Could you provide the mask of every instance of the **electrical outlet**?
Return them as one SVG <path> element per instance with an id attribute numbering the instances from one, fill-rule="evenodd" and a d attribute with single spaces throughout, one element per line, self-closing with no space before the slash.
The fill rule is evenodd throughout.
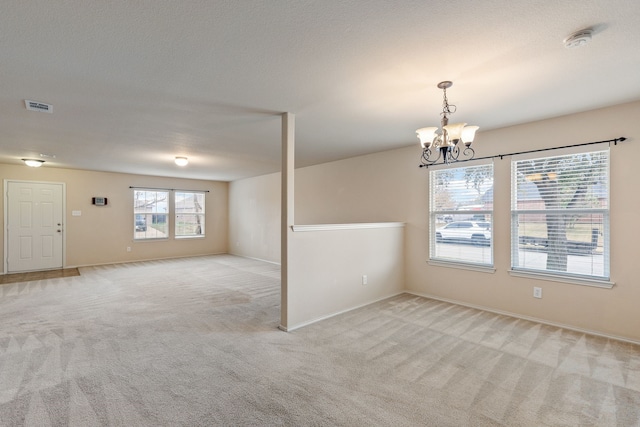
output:
<path id="1" fill-rule="evenodd" d="M 362 285 L 367 285 L 368 282 L 367 275 L 362 275 Z"/>
<path id="2" fill-rule="evenodd" d="M 540 287 L 534 287 L 533 290 L 533 296 L 536 298 L 542 298 L 542 288 Z"/>
<path id="3" fill-rule="evenodd" d="M 131 247 L 126 247 L 126 251 L 129 252 L 131 252 Z"/>

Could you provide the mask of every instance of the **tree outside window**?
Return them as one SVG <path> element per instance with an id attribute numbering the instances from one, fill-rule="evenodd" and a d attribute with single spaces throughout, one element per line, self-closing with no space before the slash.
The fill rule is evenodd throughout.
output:
<path id="1" fill-rule="evenodd" d="M 512 162 L 512 269 L 535 270 L 559 274 L 586 276 L 599 279 L 609 279 L 609 246 L 608 242 L 609 226 L 609 150 L 517 161 Z"/>
<path id="2" fill-rule="evenodd" d="M 181 192 L 175 191 L 175 234 L 176 238 L 193 237 L 203 237 L 205 234 L 205 193 L 201 192 Z"/>
<path id="3" fill-rule="evenodd" d="M 430 261 L 467 264 L 483 267 L 493 267 L 493 244 L 492 240 L 493 206 L 493 163 L 475 166 L 430 170 Z"/>

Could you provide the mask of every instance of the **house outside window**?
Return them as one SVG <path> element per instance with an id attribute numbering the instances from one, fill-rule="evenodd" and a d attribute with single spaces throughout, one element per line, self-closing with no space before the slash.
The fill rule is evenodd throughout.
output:
<path id="1" fill-rule="evenodd" d="M 200 237 L 204 237 L 205 233 L 205 193 L 201 192 L 182 192 L 176 191 L 174 199 L 175 211 L 175 238 Z"/>
<path id="2" fill-rule="evenodd" d="M 482 164 L 484 165 L 430 170 L 430 234 L 430 262 L 462 264 L 480 267 L 493 267 L 493 164 Z"/>
<path id="3" fill-rule="evenodd" d="M 607 281 L 609 277 L 609 150 L 512 161 L 511 245 L 512 257 L 512 271 L 543 273 L 557 276 L 574 277 Z"/>
<path id="4" fill-rule="evenodd" d="M 136 189 L 134 192 L 134 240 L 160 239 L 164 239 L 168 238 L 168 209 L 169 195 L 168 191 Z"/>

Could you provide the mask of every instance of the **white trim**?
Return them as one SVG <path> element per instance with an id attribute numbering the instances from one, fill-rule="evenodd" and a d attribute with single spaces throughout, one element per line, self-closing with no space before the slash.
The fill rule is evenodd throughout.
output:
<path id="1" fill-rule="evenodd" d="M 560 275 L 539 272 L 509 269 L 508 272 L 511 276 L 558 282 L 581 285 L 609 289 L 613 288 L 615 282 L 604 280 L 586 278 Z"/>
<path id="2" fill-rule="evenodd" d="M 285 332 L 291 332 L 297 329 L 308 326 L 314 323 L 328 319 L 351 311 L 362 308 L 369 305 L 406 293 L 406 291 L 402 291 L 389 295 L 349 308 L 336 312 L 313 319 L 299 324 L 291 327 L 286 327 L 282 325 L 277 326 L 279 329 Z"/>
<path id="3" fill-rule="evenodd" d="M 340 224 L 326 224 L 304 225 L 292 225 L 291 227 L 294 232 L 328 231 L 340 230 L 363 229 L 392 228 L 401 227 L 405 227 L 405 222 L 383 222 L 381 223 L 362 223 Z"/>
<path id="4" fill-rule="evenodd" d="M 215 253 L 199 254 L 190 255 L 174 256 L 155 258 L 129 260 L 113 261 L 101 263 L 87 264 L 65 266 L 64 268 L 88 268 L 115 265 L 127 264 L 145 262 L 161 261 L 166 260 L 190 258 L 207 257 L 215 256 L 220 255 L 230 255 L 239 257 L 243 257 L 238 255 L 237 255 L 226 252 L 219 252 Z"/>
<path id="5" fill-rule="evenodd" d="M 281 262 L 268 260 L 266 259 L 242 255 L 230 252 L 227 252 L 227 254 L 240 257 L 254 260 L 272 264 L 276 265 L 281 266 Z"/>
<path id="6" fill-rule="evenodd" d="M 206 238 L 206 235 L 205 234 L 201 234 L 199 235 L 174 235 L 174 239 L 176 240 L 189 239 L 202 239 Z"/>
<path id="7" fill-rule="evenodd" d="M 493 274 L 497 270 L 492 266 L 485 266 L 451 261 L 451 262 L 439 260 L 431 259 L 426 262 L 430 265 L 442 267 L 459 269 L 468 270 Z"/>
<path id="8" fill-rule="evenodd" d="M 491 308 L 479 305 L 471 304 L 452 299 L 444 298 L 428 294 L 411 291 L 405 291 L 405 293 L 434 300 L 441 301 L 457 305 L 476 309 L 492 313 L 529 321 L 573 331 L 586 334 L 638 345 L 640 345 L 640 340 L 635 340 L 630 338 L 613 335 L 582 328 L 529 316 L 522 315 L 506 311 Z"/>

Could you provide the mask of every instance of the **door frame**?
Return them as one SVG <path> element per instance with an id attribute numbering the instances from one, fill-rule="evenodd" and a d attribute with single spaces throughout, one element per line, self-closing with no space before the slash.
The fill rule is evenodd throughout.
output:
<path id="1" fill-rule="evenodd" d="M 8 270 L 8 217 L 9 202 L 8 197 L 8 190 L 9 182 L 13 182 L 35 184 L 45 184 L 62 185 L 62 215 L 63 221 L 62 234 L 62 268 L 65 268 L 67 264 L 66 259 L 66 229 L 67 225 L 66 218 L 66 182 L 37 181 L 33 180 L 11 179 L 4 179 L 3 186 L 3 229 L 2 233 L 4 242 L 3 251 L 3 270 L 2 274 L 7 274 Z"/>

